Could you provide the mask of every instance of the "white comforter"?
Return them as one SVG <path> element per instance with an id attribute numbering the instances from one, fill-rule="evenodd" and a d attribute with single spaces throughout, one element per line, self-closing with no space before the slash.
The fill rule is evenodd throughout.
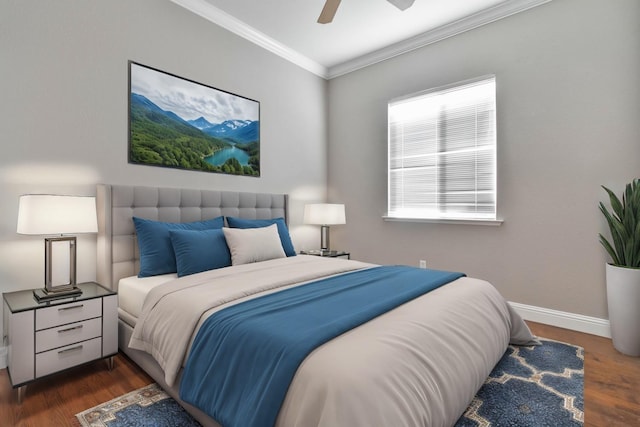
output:
<path id="1" fill-rule="evenodd" d="M 504 352 L 509 341 L 516 344 L 532 343 L 534 339 L 524 323 L 492 285 L 479 279 L 461 278 L 399 307 L 328 342 L 311 353 L 298 369 L 279 414 L 277 426 L 450 426 L 457 420 Z M 178 279 L 153 289 L 147 297 L 132 336 L 130 347 L 151 353 L 164 370 L 167 383 L 172 384 L 184 362 L 197 328 L 212 313 L 229 305 L 260 295 L 321 277 L 372 266 L 361 262 L 306 256 L 288 258 L 215 270 Z"/>

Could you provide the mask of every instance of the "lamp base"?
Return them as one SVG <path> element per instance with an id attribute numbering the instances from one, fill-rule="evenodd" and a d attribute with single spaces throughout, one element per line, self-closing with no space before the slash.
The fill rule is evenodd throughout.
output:
<path id="1" fill-rule="evenodd" d="M 327 225 L 322 225 L 321 228 L 321 251 L 325 252 L 329 251 L 330 239 L 330 227 Z"/>
<path id="2" fill-rule="evenodd" d="M 63 298 L 68 298 L 78 296 L 82 294 L 82 289 L 75 287 L 74 288 L 57 291 L 49 291 L 43 288 L 39 289 L 34 289 L 33 292 L 35 299 L 39 302 L 48 301 Z"/>
<path id="3" fill-rule="evenodd" d="M 45 238 L 45 288 L 48 293 L 65 290 L 69 290 L 75 288 L 76 282 L 76 236 L 60 236 L 60 237 Z"/>

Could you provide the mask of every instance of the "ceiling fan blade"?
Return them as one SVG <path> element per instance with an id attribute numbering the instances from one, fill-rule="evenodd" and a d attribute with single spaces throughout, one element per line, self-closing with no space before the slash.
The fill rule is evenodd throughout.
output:
<path id="1" fill-rule="evenodd" d="M 388 0 L 389 2 L 398 8 L 403 11 L 412 6 L 415 0 Z"/>
<path id="2" fill-rule="evenodd" d="M 318 19 L 318 23 L 324 24 L 332 22 L 336 12 L 341 0 L 326 0 L 325 4 Z"/>

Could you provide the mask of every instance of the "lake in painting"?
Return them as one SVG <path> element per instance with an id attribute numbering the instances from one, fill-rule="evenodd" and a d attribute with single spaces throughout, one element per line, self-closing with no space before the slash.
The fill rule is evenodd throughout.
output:
<path id="1" fill-rule="evenodd" d="M 244 151 L 234 146 L 234 147 L 222 149 L 211 156 L 208 156 L 204 158 L 206 162 L 215 166 L 220 166 L 224 164 L 227 160 L 232 158 L 236 158 L 242 166 L 248 165 L 249 155 Z"/>

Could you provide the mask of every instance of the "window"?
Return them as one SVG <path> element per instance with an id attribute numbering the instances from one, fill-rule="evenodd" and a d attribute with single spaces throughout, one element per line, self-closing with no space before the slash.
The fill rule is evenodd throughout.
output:
<path id="1" fill-rule="evenodd" d="M 495 76 L 485 77 L 423 92 L 392 101 L 388 105 L 388 207 L 387 219 L 450 220 L 496 220 L 496 137 Z"/>

